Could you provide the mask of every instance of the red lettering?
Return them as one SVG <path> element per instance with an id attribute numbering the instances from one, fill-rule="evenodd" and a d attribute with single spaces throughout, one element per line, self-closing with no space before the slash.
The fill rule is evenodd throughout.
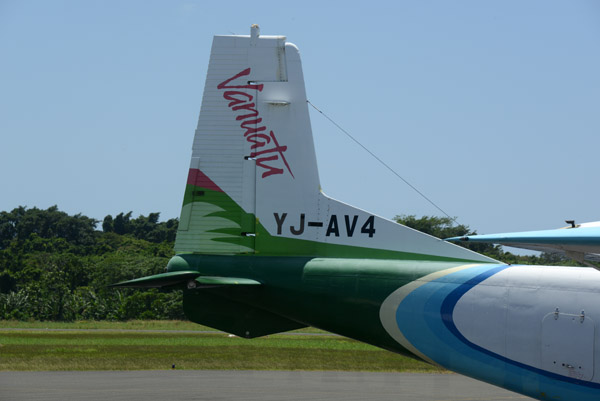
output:
<path id="1" fill-rule="evenodd" d="M 259 152 L 253 152 L 251 153 L 251 157 L 254 157 L 262 155 L 269 153 L 277 152 L 281 154 L 283 152 L 287 150 L 287 146 L 277 146 L 275 147 L 270 149 L 258 151 Z"/>
<path id="2" fill-rule="evenodd" d="M 255 134 L 247 137 L 246 140 L 251 143 L 255 144 L 251 146 L 251 149 L 255 149 L 264 146 L 269 143 L 270 143 L 271 139 L 270 137 L 264 134 Z M 256 139 L 259 139 L 257 138 L 264 139 L 264 141 L 260 141 Z"/>
<path id="3" fill-rule="evenodd" d="M 247 85 L 240 85 L 226 86 L 231 82 L 241 77 L 249 75 L 251 70 L 249 67 L 234 76 L 221 83 L 216 87 L 219 89 L 251 89 L 255 90 L 262 91 L 264 84 L 252 84 L 248 83 Z"/>
<path id="4" fill-rule="evenodd" d="M 261 132 L 267 130 L 267 126 L 257 126 L 262 122 L 262 118 L 259 117 L 259 113 L 253 100 L 254 96 L 248 93 L 241 91 L 224 91 L 223 98 L 229 101 L 228 106 L 234 111 L 244 110 L 250 113 L 236 116 L 236 120 L 241 121 L 240 128 L 246 131 L 243 134 L 247 142 L 252 144 L 250 157 L 256 158 L 256 166 L 266 170 L 262 174 L 262 178 L 277 174 L 284 174 L 284 169 L 272 166 L 266 163 L 281 160 L 290 174 L 294 179 L 294 176 L 284 155 L 287 147 L 279 144 L 272 130 L 268 135 Z M 217 89 L 245 89 L 263 91 L 264 84 L 253 84 L 249 82 L 245 85 L 232 85 L 231 83 L 239 78 L 250 75 L 251 68 L 247 68 L 239 73 L 217 85 Z M 257 151 L 256 150 L 264 147 L 272 142 L 274 147 Z"/>
<path id="5" fill-rule="evenodd" d="M 273 155 L 273 156 L 265 158 L 260 158 L 256 160 L 256 165 L 265 169 L 267 169 L 267 171 L 263 172 L 262 176 L 260 177 L 265 178 L 274 174 L 283 174 L 283 169 L 270 166 L 263 163 L 263 162 L 267 161 L 271 161 L 278 160 L 278 156 L 277 155 Z"/>
<path id="6" fill-rule="evenodd" d="M 253 100 L 253 96 L 241 91 L 226 91 L 223 95 L 223 97 L 227 100 L 231 100 L 231 101 L 228 105 L 228 107 L 233 107 L 237 105 L 238 104 L 246 102 L 244 101 L 248 101 L 248 102 Z M 236 96 L 246 96 L 247 100 L 240 99 L 235 97 Z"/>
<path id="7" fill-rule="evenodd" d="M 257 118 L 259 119 L 249 121 L 245 121 L 241 123 L 240 127 L 246 130 L 244 134 L 243 133 L 244 137 L 246 137 L 251 134 L 254 134 L 258 132 L 266 130 L 266 126 L 256 127 L 256 125 L 260 123 L 262 120 L 262 118 Z M 254 124 L 254 127 L 250 126 Z"/>
<path id="8" fill-rule="evenodd" d="M 284 150 L 281 152 L 280 153 L 282 160 L 284 163 L 287 169 L 292 177 L 295 178 L 290 168 L 286 159 L 282 152 L 286 150 L 287 149 L 287 145 Z M 274 131 L 270 131 L 270 135 L 274 142 L 277 147 L 279 147 L 279 145 L 274 133 L 272 132 Z"/>
<path id="9" fill-rule="evenodd" d="M 286 167 L 290 174 L 294 177 L 288 164 L 283 153 L 287 150 L 287 146 L 283 146 L 279 145 L 274 133 L 270 130 L 270 136 L 276 146 L 274 148 L 251 153 L 251 157 L 255 157 L 269 153 L 276 152 L 280 155 Z M 272 160 L 270 157 L 266 160 Z M 257 165 L 259 159 L 258 158 Z"/>
<path id="10" fill-rule="evenodd" d="M 247 110 L 251 112 L 251 114 L 241 115 L 236 117 L 236 120 L 240 120 L 248 118 L 257 117 L 258 117 L 259 113 L 255 108 L 254 110 L 255 103 L 248 103 L 243 105 L 234 107 L 231 109 L 235 111 L 240 110 Z"/>

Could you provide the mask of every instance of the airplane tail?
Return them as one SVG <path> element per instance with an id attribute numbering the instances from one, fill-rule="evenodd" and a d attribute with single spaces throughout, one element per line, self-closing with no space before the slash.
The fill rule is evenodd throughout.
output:
<path id="1" fill-rule="evenodd" d="M 175 247 L 177 254 L 193 253 L 226 255 L 241 254 L 247 255 L 440 260 L 494 262 L 489 258 L 329 198 L 321 191 L 301 63 L 298 48 L 281 36 L 261 36 L 257 26 L 252 26 L 250 36 L 214 36 L 199 120 L 193 144 L 192 156 Z"/>

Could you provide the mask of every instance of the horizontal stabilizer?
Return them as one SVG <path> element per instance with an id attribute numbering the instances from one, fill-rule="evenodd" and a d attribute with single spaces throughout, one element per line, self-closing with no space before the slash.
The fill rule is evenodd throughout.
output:
<path id="1" fill-rule="evenodd" d="M 138 278 L 131 280 L 125 281 L 110 285 L 110 287 L 121 287 L 144 288 L 158 288 L 177 285 L 178 284 L 184 284 L 200 275 L 199 271 L 176 271 Z"/>
<path id="2" fill-rule="evenodd" d="M 248 285 L 253 286 L 261 285 L 261 283 L 255 280 L 244 278 L 229 277 L 203 276 L 197 271 L 174 271 L 125 281 L 110 285 L 112 287 L 152 288 L 158 288 L 178 286 L 185 286 L 190 289 L 206 287 L 239 285 L 244 286 Z"/>
<path id="3" fill-rule="evenodd" d="M 194 280 L 202 285 L 261 285 L 261 283 L 255 280 L 244 278 L 227 277 L 205 276 L 199 276 Z"/>

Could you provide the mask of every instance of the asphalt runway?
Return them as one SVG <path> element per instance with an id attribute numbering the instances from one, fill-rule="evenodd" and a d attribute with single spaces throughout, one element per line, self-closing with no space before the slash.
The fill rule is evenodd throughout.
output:
<path id="1" fill-rule="evenodd" d="M 293 371 L 215 371 L 172 370 L 168 371 L 92 371 L 64 372 L 0 372 L 0 401 L 73 400 L 95 401 L 130 400 L 134 401 L 207 400 L 222 401 L 226 400 L 273 401 L 303 400 L 355 401 L 479 401 L 532 400 L 523 396 L 455 374 L 374 373 L 370 372 L 315 372 Z"/>

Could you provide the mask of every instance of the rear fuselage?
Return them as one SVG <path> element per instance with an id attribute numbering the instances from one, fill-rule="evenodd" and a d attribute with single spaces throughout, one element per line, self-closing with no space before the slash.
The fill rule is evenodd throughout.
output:
<path id="1" fill-rule="evenodd" d="M 600 386 L 597 374 L 597 313 L 600 297 L 595 289 L 600 287 L 600 272 L 590 269 L 559 267 L 520 266 L 400 260 L 349 259 L 335 258 L 180 255 L 172 259 L 168 270 L 198 270 L 204 275 L 225 275 L 250 278 L 263 283 L 262 287 L 220 288 L 185 291 L 186 312 L 203 309 L 205 297 L 196 301 L 194 294 L 200 292 L 254 307 L 300 324 L 317 327 L 396 352 L 416 357 L 472 377 L 541 399 L 598 399 Z M 194 321 L 194 313 L 187 314 Z"/>

